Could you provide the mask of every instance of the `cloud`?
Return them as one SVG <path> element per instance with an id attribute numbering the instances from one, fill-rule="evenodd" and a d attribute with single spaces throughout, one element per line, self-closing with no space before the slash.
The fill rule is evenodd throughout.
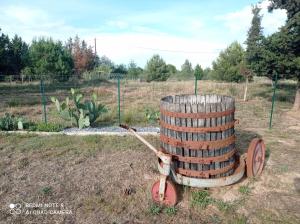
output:
<path id="1" fill-rule="evenodd" d="M 99 32 L 99 29 L 83 28 L 79 27 L 79 28 L 68 24 L 63 20 L 57 17 L 50 16 L 45 10 L 38 9 L 33 7 L 21 6 L 9 6 L 3 7 L 3 5 L 0 9 L 0 14 L 5 16 L 0 16 L 1 31 L 12 36 L 16 34 L 22 37 L 23 40 L 29 43 L 35 38 L 43 36 L 46 37 L 52 37 L 53 39 L 65 41 L 69 37 L 74 36 L 77 34 L 81 36 L 87 33 L 87 32 L 91 33 Z"/>
<path id="2" fill-rule="evenodd" d="M 237 35 L 242 36 L 246 35 L 251 23 L 252 17 L 252 6 L 248 5 L 241 9 L 240 10 L 229 13 L 222 15 L 215 16 L 215 20 L 224 22 L 225 27 L 227 27 L 231 33 Z M 264 34 L 267 35 L 271 34 L 277 31 L 279 27 L 283 26 L 287 17 L 286 15 L 286 11 L 281 9 L 275 10 L 271 13 L 268 12 L 268 7 L 270 3 L 268 0 L 264 0 L 258 5 L 262 8 L 260 13 L 263 17 L 262 18 L 262 26 L 264 29 Z"/>
<path id="3" fill-rule="evenodd" d="M 95 37 L 97 40 L 97 50 L 99 55 L 105 55 L 109 57 L 116 63 L 127 63 L 132 59 L 136 61 L 139 66 L 144 67 L 148 59 L 154 54 L 159 54 L 164 58 L 167 63 L 171 63 L 175 65 L 179 68 L 185 59 L 189 59 L 193 65 L 200 64 L 203 66 L 210 66 L 211 61 L 218 55 L 218 52 L 226 46 L 220 42 L 208 41 L 205 37 L 201 38 L 194 35 L 187 37 L 180 37 L 180 35 L 164 32 L 159 29 L 151 28 L 150 24 L 161 23 L 167 26 L 171 26 L 171 22 L 177 24 L 183 33 L 196 32 L 203 28 L 203 24 L 199 18 L 189 17 L 182 19 L 178 18 L 177 22 L 172 21 L 170 17 L 173 12 L 164 13 L 160 12 L 138 14 L 120 19 L 109 20 L 100 27 L 95 29 L 78 27 L 68 24 L 63 20 L 52 16 L 45 11 L 39 9 L 17 6 L 19 7 L 0 7 L 0 12 L 6 15 L 0 19 L 0 23 L 6 25 L 2 26 L 3 32 L 8 33 L 10 36 L 16 33 L 21 36 L 26 41 L 30 43 L 33 37 L 45 36 L 64 41 L 69 37 L 73 37 L 77 34 L 88 42 L 93 47 Z M 123 32 L 108 32 L 106 28 L 121 30 Z"/>
<path id="4" fill-rule="evenodd" d="M 24 24 L 34 24 L 37 22 L 35 21 L 43 22 L 47 20 L 47 14 L 45 14 L 42 10 L 25 7 L 15 6 L 7 6 L 9 7 L 1 8 L 1 10 L 3 17 L 5 17 L 17 22 Z"/>
<path id="5" fill-rule="evenodd" d="M 138 65 L 143 67 L 149 58 L 154 54 L 159 54 L 164 58 L 166 62 L 174 64 L 178 69 L 182 65 L 185 59 L 189 59 L 194 66 L 198 63 L 205 67 L 210 65 L 211 61 L 215 59 L 221 49 L 222 49 L 226 46 L 221 43 L 217 43 L 213 41 L 202 40 L 202 41 L 197 38 L 186 38 L 173 35 L 161 34 L 137 33 L 127 33 L 119 34 L 108 33 L 96 35 L 98 54 L 102 55 L 104 54 L 117 63 L 128 63 L 132 59 L 136 61 Z M 93 36 L 85 36 L 85 38 L 92 46 L 93 42 Z"/>
<path id="6" fill-rule="evenodd" d="M 127 26 L 129 26 L 127 22 L 119 20 L 115 20 L 113 21 L 109 21 L 108 20 L 107 25 L 114 27 L 116 27 L 120 29 L 125 29 L 129 27 Z"/>
<path id="7" fill-rule="evenodd" d="M 69 22 L 68 18 L 69 14 L 51 13 L 47 8 L 39 8 L 34 5 L 7 5 L 0 6 L 0 21 L 2 32 L 9 34 L 11 36 L 16 33 L 29 43 L 35 37 L 45 36 L 64 41 L 78 34 L 81 39 L 85 39 L 91 46 L 94 46 L 94 38 L 97 38 L 97 50 L 99 55 L 105 54 L 117 63 L 128 63 L 132 58 L 139 66 L 143 67 L 149 58 L 154 54 L 160 54 L 167 62 L 176 65 L 179 69 L 185 59 L 189 59 L 195 67 L 198 62 L 202 67 L 210 66 L 212 61 L 216 59 L 220 50 L 225 48 L 229 43 L 235 40 L 244 42 L 252 17 L 250 5 L 246 6 L 239 10 L 215 17 L 217 24 L 211 23 L 211 19 L 206 20 L 201 14 L 194 14 L 187 10 L 189 5 L 179 6 L 173 6 L 166 10 L 162 9 L 154 11 L 148 10 L 140 10 L 133 13 L 123 13 L 111 15 L 107 17 L 102 17 L 102 22 L 96 23 L 96 26 L 89 26 L 79 23 Z M 280 26 L 284 24 L 286 14 L 284 10 L 276 10 L 271 14 L 267 12 L 268 1 L 262 1 L 262 8 L 264 32 L 269 34 L 277 30 Z M 75 18 L 80 20 L 89 21 L 85 16 Z M 75 7 L 76 11 L 76 16 L 79 9 Z M 187 7 L 183 11 L 182 7 Z"/>
<path id="8" fill-rule="evenodd" d="M 249 27 L 252 16 L 251 11 L 251 6 L 247 6 L 238 11 L 233 12 L 223 15 L 219 15 L 215 17 L 216 20 L 223 21 L 225 26 L 230 29 L 228 30 L 233 33 L 245 33 Z"/>

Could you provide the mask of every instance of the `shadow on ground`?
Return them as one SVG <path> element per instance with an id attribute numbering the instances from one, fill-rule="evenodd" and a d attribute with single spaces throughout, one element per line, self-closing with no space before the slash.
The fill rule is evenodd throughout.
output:
<path id="1" fill-rule="evenodd" d="M 238 151 L 242 154 L 246 152 L 247 152 L 249 146 L 252 139 L 257 138 L 262 138 L 260 137 L 262 136 L 257 133 L 251 131 L 247 131 L 238 129 L 237 131 L 236 129 L 236 145 L 238 149 Z"/>
<path id="2" fill-rule="evenodd" d="M 279 83 L 277 84 L 276 95 L 276 100 L 283 102 L 286 102 L 293 103 L 296 91 L 296 83 Z M 272 84 L 262 83 L 264 84 L 260 84 L 260 87 L 258 92 L 253 95 L 255 97 L 261 97 L 267 99 L 268 101 L 272 101 L 273 89 L 271 85 Z"/>
<path id="3" fill-rule="evenodd" d="M 70 88 L 81 88 L 97 86 L 101 85 L 108 86 L 114 85 L 113 81 L 109 81 L 104 79 L 101 79 L 97 80 L 88 80 L 80 81 L 54 82 L 46 82 L 44 85 L 45 90 L 47 93 L 51 93 L 62 90 L 70 90 Z M 0 82 L 1 89 L 0 93 L 10 94 L 11 93 L 40 93 L 40 83 L 38 82 L 34 82 L 29 84 L 28 83 L 15 85 L 1 85 L 1 83 Z"/>

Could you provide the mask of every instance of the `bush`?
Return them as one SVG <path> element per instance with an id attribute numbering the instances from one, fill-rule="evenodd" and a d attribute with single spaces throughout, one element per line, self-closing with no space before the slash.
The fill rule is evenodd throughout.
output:
<path id="1" fill-rule="evenodd" d="M 63 126 L 59 124 L 51 123 L 36 123 L 38 124 L 34 124 L 30 125 L 28 129 L 31 131 L 35 131 L 48 132 L 59 132 L 63 130 Z"/>
<path id="2" fill-rule="evenodd" d="M 82 74 L 83 79 L 87 81 L 97 80 L 104 79 L 103 75 L 101 75 L 101 73 L 95 70 L 91 71 L 87 71 Z"/>
<path id="3" fill-rule="evenodd" d="M 0 129 L 6 131 L 10 131 L 14 130 L 23 129 L 23 125 L 22 120 L 21 118 L 18 118 L 13 115 L 6 113 L 5 116 L 0 118 Z"/>
<path id="4" fill-rule="evenodd" d="M 156 111 L 152 109 L 148 108 L 145 111 L 145 115 L 148 122 L 151 123 L 157 123 L 157 122 L 159 119 L 160 114 L 159 111 Z"/>
<path id="5" fill-rule="evenodd" d="M 60 124 L 48 123 L 38 123 L 36 124 L 21 117 L 17 117 L 13 115 L 6 113 L 5 116 L 0 118 L 0 130 L 6 131 L 23 130 L 35 131 L 54 132 L 58 132 L 63 130 L 63 126 L 59 125 Z"/>
<path id="6" fill-rule="evenodd" d="M 19 130 L 29 130 L 34 127 L 35 127 L 35 124 L 32 122 L 28 121 L 25 119 L 21 117 L 17 117 L 8 113 L 6 113 L 4 117 L 0 118 L 0 130 L 8 131 Z"/>
<path id="7" fill-rule="evenodd" d="M 197 206 L 203 209 L 207 207 L 208 205 L 213 203 L 214 201 L 210 196 L 208 191 L 203 190 L 203 191 L 192 192 L 192 196 L 191 201 L 192 206 Z"/>

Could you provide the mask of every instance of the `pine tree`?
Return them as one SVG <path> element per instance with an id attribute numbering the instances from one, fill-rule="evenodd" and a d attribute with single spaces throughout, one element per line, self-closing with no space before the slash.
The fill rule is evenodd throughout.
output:
<path id="1" fill-rule="evenodd" d="M 166 81 L 169 77 L 170 75 L 168 71 L 167 66 L 164 60 L 158 55 L 153 55 L 151 59 L 147 62 L 147 64 L 145 68 L 146 80 L 147 82 L 156 81 Z"/>
<path id="2" fill-rule="evenodd" d="M 193 76 L 193 70 L 191 62 L 187 59 L 186 59 L 184 63 L 183 65 L 182 63 L 181 70 L 181 78 L 186 79 L 192 78 Z"/>
<path id="3" fill-rule="evenodd" d="M 194 76 L 195 76 L 197 80 L 202 80 L 204 75 L 204 71 L 203 70 L 199 64 L 197 64 L 194 71 Z"/>
<path id="4" fill-rule="evenodd" d="M 260 64 L 261 60 L 261 46 L 263 38 L 261 23 L 262 16 L 259 15 L 261 9 L 260 9 L 257 5 L 252 8 L 252 11 L 253 17 L 251 22 L 251 26 L 248 32 L 248 36 L 246 42 L 247 47 L 245 56 L 247 65 L 253 72 L 257 74 L 261 74 L 261 68 Z"/>
<path id="5" fill-rule="evenodd" d="M 279 76 L 279 78 L 293 78 L 298 80 L 297 89 L 293 109 L 299 111 L 300 111 L 300 9 L 300 1 L 290 0 L 270 0 L 271 3 L 269 7 L 269 11 L 271 12 L 275 9 L 285 9 L 287 13 L 287 20 L 285 25 L 281 28 L 279 32 L 275 33 L 265 39 L 263 46 L 263 54 L 262 67 L 265 71 L 265 75 L 269 76 L 270 78 L 274 78 L 275 71 Z"/>
<path id="6" fill-rule="evenodd" d="M 216 80 L 220 80 L 230 82 L 238 82 L 246 80 L 240 72 L 240 65 L 243 61 L 245 52 L 241 45 L 236 41 L 232 43 L 225 49 L 226 50 L 221 51 L 218 57 L 212 64 L 213 69 L 211 73 L 211 78 L 212 78 Z"/>

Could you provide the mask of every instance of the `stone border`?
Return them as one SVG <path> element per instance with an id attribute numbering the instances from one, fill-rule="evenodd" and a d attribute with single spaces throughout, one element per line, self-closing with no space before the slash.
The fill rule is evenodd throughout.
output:
<path id="1" fill-rule="evenodd" d="M 48 132 L 30 131 L 0 131 L 0 134 L 16 134 L 27 135 L 25 134 L 32 135 L 45 136 L 60 135 L 79 136 L 100 135 L 98 136 L 122 136 L 131 135 L 131 133 L 129 132 L 92 132 L 86 131 L 68 132 L 62 132 L 64 131 L 58 132 Z M 139 135 L 151 135 L 155 136 L 160 134 L 157 132 L 138 132 Z"/>

